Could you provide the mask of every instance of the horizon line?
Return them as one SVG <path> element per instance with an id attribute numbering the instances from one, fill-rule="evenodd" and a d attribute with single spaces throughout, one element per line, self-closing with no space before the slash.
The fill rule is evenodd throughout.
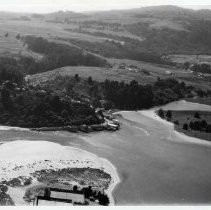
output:
<path id="1" fill-rule="evenodd" d="M 143 8 L 152 7 L 156 7 L 169 6 L 181 8 L 195 11 L 206 10 L 210 10 L 211 12 L 211 5 L 192 5 L 186 4 L 182 5 L 166 4 L 161 4 L 159 5 L 146 5 L 137 7 L 125 8 L 114 8 L 106 9 L 88 10 L 84 10 L 80 11 L 65 9 L 58 9 L 60 8 L 50 11 L 43 12 L 39 11 L 33 11 L 35 12 L 29 11 L 19 11 L 1 10 L 0 8 L 0 13 L 8 13 L 25 14 L 47 14 L 59 12 L 65 12 L 82 13 L 90 13 L 101 12 L 118 11 L 123 11 L 139 9 Z M 202 8 L 206 6 L 207 8 Z"/>

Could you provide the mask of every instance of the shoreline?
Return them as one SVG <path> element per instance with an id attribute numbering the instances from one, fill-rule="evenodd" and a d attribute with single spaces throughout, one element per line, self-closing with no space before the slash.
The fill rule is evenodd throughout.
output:
<path id="1" fill-rule="evenodd" d="M 17 127 L 9 126 L 0 125 L 0 131 L 7 131 L 11 130 L 20 131 L 30 131 L 30 129 L 26 128 Z"/>
<path id="2" fill-rule="evenodd" d="M 154 109 L 139 111 L 141 114 L 154 120 L 158 121 L 167 126 L 171 129 L 173 129 L 169 131 L 174 133 L 178 138 L 183 140 L 185 140 L 180 142 L 187 142 L 202 145 L 211 146 L 211 142 L 201 139 L 189 136 L 184 133 L 180 132 L 175 129 L 175 125 L 171 122 L 165 120 L 159 117 L 156 113 L 155 107 Z M 156 107 L 159 108 L 163 108 L 161 107 Z M 172 136 L 171 139 L 172 141 Z"/>
<path id="3" fill-rule="evenodd" d="M 77 132 L 85 133 L 89 133 L 99 131 L 116 131 L 120 129 L 120 125 L 119 123 L 112 120 L 108 120 L 106 119 L 104 123 L 99 124 L 95 124 L 87 125 L 86 124 L 74 126 L 62 126 L 44 127 L 27 128 L 12 126 L 8 126 L 0 125 L 0 131 L 6 131 L 10 130 L 21 131 L 35 131 L 39 132 L 46 131 L 67 131 L 71 133 L 79 133 Z"/>
<path id="4" fill-rule="evenodd" d="M 72 168 L 88 168 L 99 169 L 107 173 L 111 176 L 111 180 L 109 186 L 105 191 L 108 196 L 110 201 L 109 205 L 115 205 L 114 199 L 112 193 L 116 186 L 120 183 L 120 179 L 115 166 L 107 159 L 101 158 L 94 154 L 85 150 L 79 149 L 74 147 L 66 146 L 62 146 L 59 144 L 46 141 L 35 141 L 19 140 L 17 141 L 13 141 L 1 144 L 0 147 L 0 164 L 2 172 L 1 181 L 21 176 L 30 176 L 30 173 L 39 169 L 52 169 L 53 165 L 53 169 Z M 9 155 L 11 150 L 18 151 L 13 156 Z M 31 153 L 31 157 L 29 155 L 27 160 L 23 157 Z M 53 157 L 57 152 L 59 157 Z M 46 160 L 50 161 L 48 165 L 46 165 Z M 34 151 L 25 151 L 30 149 L 30 147 Z M 12 170 L 13 168 L 17 168 L 17 171 Z M 24 148 L 21 152 L 20 148 Z M 49 154 L 45 153 L 49 150 Z M 44 160 L 44 163 L 41 161 Z M 67 163 L 64 161 L 68 161 Z"/>

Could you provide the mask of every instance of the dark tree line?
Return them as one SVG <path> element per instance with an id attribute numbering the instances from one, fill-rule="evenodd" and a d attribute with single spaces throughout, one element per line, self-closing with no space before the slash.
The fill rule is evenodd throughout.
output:
<path id="1" fill-rule="evenodd" d="M 184 28 L 188 30 L 179 30 L 167 28 L 168 27 L 162 28 L 153 28 L 150 23 L 142 22 L 138 22 L 133 24 L 125 25 L 125 28 L 130 32 L 138 36 L 146 38 L 138 45 L 146 52 L 155 52 L 159 54 L 171 54 L 178 53 L 182 54 L 186 53 L 193 54 L 210 54 L 211 52 L 210 45 L 211 47 L 211 21 L 203 19 L 195 19 L 191 18 L 182 18 L 183 22 L 185 20 Z M 179 17 L 175 17 L 175 21 L 180 21 Z"/>
<path id="2" fill-rule="evenodd" d="M 66 66 L 80 66 L 78 65 L 87 66 L 95 66 L 100 67 L 109 66 L 109 65 L 106 60 L 100 57 L 86 52 L 76 47 L 68 45 L 56 43 L 54 42 L 49 42 L 48 40 L 41 37 L 27 36 L 21 38 L 24 43 L 25 44 L 26 44 L 29 49 L 37 53 L 40 53 L 44 55 L 43 59 L 39 61 L 36 61 L 32 58 L 22 58 L 20 62 L 24 65 L 25 69 L 25 71 L 29 74 L 34 74 L 39 72 L 43 72 Z"/>
<path id="3" fill-rule="evenodd" d="M 123 109 L 127 109 L 131 110 L 145 108 L 151 107 L 153 104 L 153 94 L 152 87 L 151 85 L 147 85 L 143 86 L 139 84 L 134 80 L 127 84 L 123 82 L 111 81 L 107 80 L 101 85 L 103 85 L 103 89 L 107 100 L 112 102 L 116 108 Z"/>
<path id="4" fill-rule="evenodd" d="M 191 68 L 191 70 L 195 72 L 199 72 L 209 74 L 211 74 L 211 66 L 208 64 L 202 63 L 204 64 L 194 64 Z"/>
<path id="5" fill-rule="evenodd" d="M 70 97 L 57 94 L 50 90 L 46 90 L 42 88 L 38 87 L 33 87 L 21 85 L 20 87 L 15 84 L 7 81 L 0 85 L 0 124 L 13 126 L 26 127 L 32 128 L 35 127 L 52 127 L 70 125 L 80 125 L 84 124 L 89 125 L 102 123 L 102 119 L 99 119 L 95 112 L 95 109 L 91 107 L 88 103 L 76 102 L 72 101 Z"/>
<path id="6" fill-rule="evenodd" d="M 192 121 L 188 124 L 189 123 L 184 123 L 183 125 L 183 129 L 186 130 L 191 129 L 189 130 L 198 131 L 205 131 L 207 133 L 211 133 L 211 124 L 207 124 L 206 120 L 202 120 L 200 121 Z"/>
<path id="7" fill-rule="evenodd" d="M 97 43 L 81 40 L 69 39 L 69 42 L 81 47 L 81 48 L 86 49 L 87 49 L 91 52 L 110 58 L 116 58 L 125 59 L 123 58 L 129 59 L 148 62 L 155 63 L 173 65 L 175 64 L 171 62 L 164 60 L 161 55 L 160 56 L 157 52 L 149 51 L 148 51 L 142 48 L 140 44 L 141 42 L 135 39 L 125 39 L 123 37 L 120 39 L 124 39 L 124 40 L 125 44 L 123 45 L 120 43 L 113 41 L 109 41 L 107 40 L 103 42 L 99 42 Z"/>
<path id="8" fill-rule="evenodd" d="M 85 196 L 85 198 L 86 198 L 90 199 L 88 198 L 92 197 L 96 199 L 98 199 L 100 205 L 107 206 L 108 206 L 110 202 L 108 196 L 106 194 L 99 192 L 101 191 L 97 192 L 94 190 L 93 190 L 91 186 L 87 187 L 82 189 L 82 190 Z"/>
<path id="9" fill-rule="evenodd" d="M 164 80 L 159 79 L 152 85 L 139 85 L 136 81 L 132 81 L 128 84 L 122 82 L 112 81 L 106 80 L 103 84 L 103 88 L 105 95 L 106 99 L 113 103 L 116 108 L 123 109 L 127 109 L 131 110 L 138 109 L 149 108 L 153 106 L 162 105 L 182 98 L 191 93 L 191 91 L 195 89 L 191 86 L 186 86 L 184 82 L 178 82 L 177 80 L 169 78 L 171 79 L 162 79 Z M 168 117 L 171 118 L 171 113 L 168 113 Z"/>
<path id="10" fill-rule="evenodd" d="M 0 84 L 5 81 L 8 80 L 9 80 L 16 83 L 21 84 L 23 81 L 24 76 L 23 75 L 21 66 L 18 63 L 15 59 L 8 57 L 0 57 Z"/>
<path id="11" fill-rule="evenodd" d="M 35 87 L 25 84 L 21 71 L 28 61 L 30 64 L 30 59 L 23 60 L 7 59 L 3 61 L 0 60 L 1 67 L 0 70 L 0 116 L 0 124 L 24 127 L 50 127 L 54 126 L 92 124 L 98 124 L 102 122 L 95 114 L 95 107 L 105 107 L 106 109 L 115 108 L 126 110 L 146 109 L 154 106 L 166 104 L 166 103 L 177 100 L 191 94 L 192 91 L 196 90 L 194 87 L 185 85 L 186 84 L 171 78 L 162 80 L 158 78 L 158 80 L 152 85 L 144 85 L 138 84 L 135 80 L 128 83 L 106 80 L 103 82 L 94 81 L 91 77 L 84 79 L 77 74 L 73 77 L 62 77 L 60 76 L 54 80 L 48 81 L 41 87 Z M 100 103 L 103 101 L 105 102 L 104 104 Z"/>

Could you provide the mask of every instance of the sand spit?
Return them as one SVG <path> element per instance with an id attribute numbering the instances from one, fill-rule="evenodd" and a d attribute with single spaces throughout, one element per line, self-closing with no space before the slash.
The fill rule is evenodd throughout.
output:
<path id="1" fill-rule="evenodd" d="M 209 105 L 202 104 L 198 103 L 190 102 L 185 100 L 182 100 L 178 101 L 172 102 L 161 107 L 159 107 L 165 110 L 187 110 L 191 111 L 189 110 L 195 111 L 193 110 L 204 111 L 211 111 L 211 106 Z"/>
<path id="2" fill-rule="evenodd" d="M 139 111 L 141 114 L 152 119 L 160 122 L 167 126 L 170 132 L 170 135 L 169 140 L 174 140 L 172 139 L 173 137 L 173 135 L 177 137 L 174 139 L 181 140 L 183 142 L 198 144 L 202 145 L 211 146 L 211 142 L 197 138 L 188 136 L 183 133 L 181 133 L 175 130 L 174 128 L 174 124 L 171 122 L 169 122 L 161 118 L 156 114 L 156 110 L 154 109 L 149 110 Z M 192 102 L 191 104 L 193 104 Z M 194 108 L 193 110 L 195 110 Z"/>
<path id="3" fill-rule="evenodd" d="M 108 160 L 100 158 L 93 154 L 83 150 L 72 147 L 58 145 L 60 144 L 44 141 L 31 141 L 19 140 L 17 141 L 8 142 L 0 145 L 0 168 L 1 174 L 0 181 L 9 180 L 21 176 L 31 176 L 30 174 L 36 171 L 44 169 L 51 169 L 56 170 L 66 168 L 83 168 L 87 167 L 100 169 L 107 173 L 111 175 L 111 182 L 107 191 L 111 201 L 111 205 L 114 205 L 114 201 L 112 197 L 112 192 L 114 188 L 120 181 L 117 172 L 115 168 Z M 23 203 L 16 203 L 16 205 L 20 205 Z"/>
<path id="4" fill-rule="evenodd" d="M 7 131 L 11 130 L 22 131 L 28 131 L 31 129 L 25 128 L 16 127 L 8 126 L 0 126 L 0 131 Z"/>

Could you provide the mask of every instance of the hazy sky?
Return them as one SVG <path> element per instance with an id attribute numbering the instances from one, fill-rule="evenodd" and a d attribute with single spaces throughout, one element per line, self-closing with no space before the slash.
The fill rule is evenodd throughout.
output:
<path id="1" fill-rule="evenodd" d="M 34 12 L 43 13 L 56 11 L 61 10 L 69 10 L 78 12 L 83 11 L 103 10 L 118 9 L 124 9 L 135 8 L 144 6 L 163 5 L 176 5 L 196 9 L 206 8 L 211 9 L 211 0 L 0 0 L 0 11 L 4 11 L 27 12 Z"/>

